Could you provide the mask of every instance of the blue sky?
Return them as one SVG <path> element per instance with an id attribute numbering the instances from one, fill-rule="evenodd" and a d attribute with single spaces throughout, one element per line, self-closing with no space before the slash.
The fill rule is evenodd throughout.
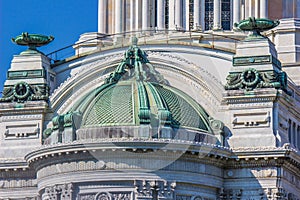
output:
<path id="1" fill-rule="evenodd" d="M 6 73 L 10 66 L 10 63 L 14 55 L 18 54 L 27 48 L 25 47 L 16 45 L 11 42 L 11 38 L 21 34 L 23 32 L 44 34 L 45 35 L 53 35 L 56 39 L 47 46 L 38 49 L 46 54 L 74 43 L 79 39 L 80 34 L 87 32 L 93 32 L 97 31 L 97 6 L 98 0 L 28 0 L 24 1 L 18 0 L 0 0 L 0 91 L 2 91 L 4 82 L 6 78 Z"/>

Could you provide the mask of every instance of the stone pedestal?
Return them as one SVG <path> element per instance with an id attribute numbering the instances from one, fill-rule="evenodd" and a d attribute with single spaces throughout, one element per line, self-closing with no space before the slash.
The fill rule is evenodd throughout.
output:
<path id="1" fill-rule="evenodd" d="M 11 67 L 8 71 L 4 87 L 2 98 L 0 98 L 0 131 L 5 134 L 0 135 L 0 158 L 0 165 L 1 165 L 8 160 L 13 160 L 12 163 L 17 162 L 23 162 L 25 154 L 37 147 L 41 145 L 43 126 L 44 128 L 44 119 L 45 115 L 48 111 L 48 102 L 50 91 L 50 87 L 55 83 L 55 76 L 50 67 L 50 59 L 41 53 L 36 52 L 35 54 L 25 55 L 15 55 L 11 63 Z"/>
<path id="2" fill-rule="evenodd" d="M 227 136 L 227 141 L 230 147 L 234 148 L 243 147 L 275 147 L 277 143 L 276 138 L 274 134 L 273 128 L 274 120 L 273 116 L 277 115 L 273 111 L 274 103 L 277 97 L 277 93 L 276 89 L 272 88 L 268 88 L 264 89 L 255 89 L 254 91 L 250 91 L 246 92 L 241 90 L 239 91 L 227 91 L 224 95 L 224 100 L 228 106 L 226 111 L 228 114 L 228 121 L 230 124 L 230 128 L 231 132 Z"/>
<path id="3" fill-rule="evenodd" d="M 277 58 L 277 53 L 273 43 L 268 38 L 262 38 L 260 39 L 244 41 L 238 44 L 236 54 L 233 59 L 233 66 L 227 78 L 227 83 L 225 86 L 226 92 L 224 95 L 224 101 L 227 106 L 228 121 L 230 125 L 231 134 L 230 132 L 227 137 L 229 145 L 234 148 L 241 147 L 276 147 L 279 142 L 277 137 L 276 139 L 276 127 L 278 112 L 275 108 L 276 102 L 278 98 L 278 90 L 283 90 L 287 95 L 287 77 L 285 72 L 281 71 L 281 64 Z"/>

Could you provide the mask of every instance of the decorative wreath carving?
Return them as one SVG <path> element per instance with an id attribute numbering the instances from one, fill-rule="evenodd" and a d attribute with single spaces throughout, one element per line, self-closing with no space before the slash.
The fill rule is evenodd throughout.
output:
<path id="1" fill-rule="evenodd" d="M 25 82 L 20 82 L 16 84 L 15 85 L 13 90 L 13 94 L 17 99 L 21 100 L 25 100 L 30 94 L 30 86 Z"/>
<path id="2" fill-rule="evenodd" d="M 258 84 L 259 80 L 259 73 L 256 69 L 252 68 L 249 68 L 242 72 L 241 81 L 242 79 L 242 84 L 246 86 L 247 87 L 254 87 Z"/>

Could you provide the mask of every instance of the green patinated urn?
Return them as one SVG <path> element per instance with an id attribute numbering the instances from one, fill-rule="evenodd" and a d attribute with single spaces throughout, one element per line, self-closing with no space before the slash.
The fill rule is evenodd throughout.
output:
<path id="1" fill-rule="evenodd" d="M 251 31 L 246 39 L 246 40 L 250 40 L 263 38 L 265 37 L 261 35 L 261 32 L 269 30 L 274 28 L 280 24 L 279 20 L 272 20 L 263 18 L 259 18 L 257 19 L 253 17 L 250 17 L 249 19 L 243 20 L 238 23 L 235 23 L 234 26 L 238 29 L 244 31 Z"/>
<path id="2" fill-rule="evenodd" d="M 12 42 L 18 45 L 24 46 L 28 46 L 29 48 L 25 51 L 21 52 L 21 55 L 31 54 L 42 53 L 37 50 L 37 47 L 40 47 L 48 44 L 55 39 L 54 38 L 53 36 L 47 36 L 39 34 L 30 34 L 26 32 L 14 38 L 12 38 Z"/>

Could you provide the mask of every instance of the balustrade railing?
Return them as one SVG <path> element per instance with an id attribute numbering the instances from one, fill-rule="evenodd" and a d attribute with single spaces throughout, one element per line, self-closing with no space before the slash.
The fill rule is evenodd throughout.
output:
<path id="1" fill-rule="evenodd" d="M 52 63 L 58 62 L 70 57 L 79 57 L 87 53 L 83 52 L 85 53 L 75 50 L 81 46 L 94 46 L 96 51 L 103 51 L 109 49 L 128 46 L 131 44 L 131 37 L 135 36 L 139 38 L 138 45 L 173 44 L 177 44 L 194 46 L 198 46 L 202 47 L 227 51 L 234 53 L 236 49 L 237 43 L 246 36 L 245 34 L 232 32 L 220 32 L 220 35 L 213 32 L 192 31 L 176 30 L 148 30 L 144 31 L 137 31 L 127 32 L 116 34 L 98 35 L 94 37 L 81 41 L 75 43 L 65 47 L 57 50 L 46 55 L 51 59 Z"/>

